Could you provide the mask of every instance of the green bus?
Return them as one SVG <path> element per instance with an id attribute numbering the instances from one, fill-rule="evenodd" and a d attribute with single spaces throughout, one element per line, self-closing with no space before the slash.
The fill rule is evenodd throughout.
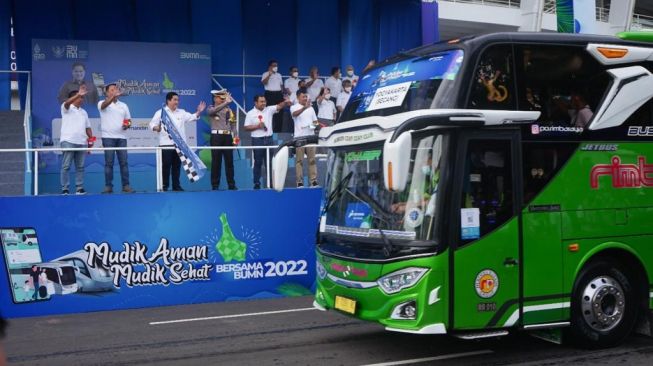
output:
<path id="1" fill-rule="evenodd" d="M 468 339 L 504 335 L 513 329 L 560 335 L 585 347 L 605 347 L 617 344 L 633 331 L 651 335 L 653 299 L 653 82 L 653 44 L 642 41 L 653 37 L 637 35 L 637 41 L 617 37 L 540 33 L 497 33 L 442 42 L 400 53 L 369 69 L 360 79 L 336 126 L 322 129 L 317 138 L 292 141 L 278 149 L 273 162 L 275 189 L 282 190 L 290 147 L 315 142 L 328 149 L 327 170 L 317 243 L 317 281 L 314 306 L 322 310 L 333 309 L 357 318 L 380 323 L 390 331 L 424 334 L 449 334 Z"/>

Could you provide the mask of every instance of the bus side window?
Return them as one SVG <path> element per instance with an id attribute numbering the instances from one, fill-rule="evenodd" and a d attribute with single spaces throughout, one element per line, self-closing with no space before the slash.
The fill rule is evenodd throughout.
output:
<path id="1" fill-rule="evenodd" d="M 533 142 L 523 144 L 523 161 L 524 167 L 523 171 L 524 179 L 524 204 L 529 204 L 541 191 L 557 173 L 572 155 L 577 147 L 576 143 L 541 143 Z"/>
<path id="2" fill-rule="evenodd" d="M 512 45 L 498 45 L 490 47 L 482 53 L 473 76 L 470 98 L 468 104 L 468 108 L 477 109 L 492 109 L 511 110 L 516 108 L 514 90 L 514 74 Z"/>
<path id="3" fill-rule="evenodd" d="M 59 276 L 55 268 L 45 268 L 46 273 L 48 280 L 55 283 L 59 283 Z"/>
<path id="4" fill-rule="evenodd" d="M 577 111 L 583 107 L 588 106 L 591 113 L 595 112 L 608 87 L 610 79 L 604 67 L 599 63 L 581 47 L 576 46 L 542 45 L 515 45 L 518 94 L 518 110 L 541 111 L 538 123 L 548 125 L 583 125 L 577 119 Z"/>
<path id="5" fill-rule="evenodd" d="M 470 140 L 466 159 L 463 183 L 462 208 L 478 208 L 480 212 L 480 236 L 482 237 L 503 224 L 514 215 L 513 204 L 513 184 L 510 140 Z"/>

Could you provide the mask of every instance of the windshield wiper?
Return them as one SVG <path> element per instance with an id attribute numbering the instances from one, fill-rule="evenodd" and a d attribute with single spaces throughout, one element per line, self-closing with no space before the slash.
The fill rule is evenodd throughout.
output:
<path id="1" fill-rule="evenodd" d="M 369 195 L 365 194 L 367 196 L 368 200 L 363 199 L 350 190 L 346 188 L 343 189 L 357 200 L 370 206 L 372 210 L 372 217 L 382 221 L 387 224 L 390 224 L 389 220 L 387 220 L 376 213 L 381 214 L 383 210 L 379 210 L 380 207 Z M 383 229 L 376 228 L 378 231 L 384 243 L 384 253 L 388 258 L 394 249 L 395 246 L 391 239 L 388 238 Z M 363 195 L 363 192 L 360 193 Z"/>
<path id="2" fill-rule="evenodd" d="M 343 191 L 343 188 L 348 184 L 350 180 L 353 175 L 353 171 L 350 171 L 347 175 L 340 180 L 334 189 L 329 195 L 325 203 L 324 208 L 320 216 L 323 216 L 328 210 L 335 200 L 340 196 Z"/>

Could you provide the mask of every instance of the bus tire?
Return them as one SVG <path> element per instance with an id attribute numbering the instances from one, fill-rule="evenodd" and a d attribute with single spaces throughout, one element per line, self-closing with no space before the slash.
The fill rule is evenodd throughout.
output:
<path id="1" fill-rule="evenodd" d="M 637 303 L 635 285 L 626 271 L 616 263 L 602 259 L 588 263 L 582 270 L 577 278 L 571 300 L 571 326 L 569 334 L 572 342 L 584 348 L 603 348 L 615 346 L 624 340 L 633 330 L 637 317 Z"/>

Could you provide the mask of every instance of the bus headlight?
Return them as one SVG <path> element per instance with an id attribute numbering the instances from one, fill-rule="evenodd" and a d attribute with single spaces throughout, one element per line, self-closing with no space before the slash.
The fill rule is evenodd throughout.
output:
<path id="1" fill-rule="evenodd" d="M 419 281 L 428 270 L 427 268 L 410 267 L 389 274 L 379 279 L 377 282 L 383 291 L 387 294 L 392 294 L 401 291 L 402 289 L 411 287 Z"/>
<path id="2" fill-rule="evenodd" d="M 320 279 L 324 279 L 326 277 L 327 273 L 327 272 L 322 263 L 318 260 L 316 262 L 316 270 L 317 274 Z"/>

